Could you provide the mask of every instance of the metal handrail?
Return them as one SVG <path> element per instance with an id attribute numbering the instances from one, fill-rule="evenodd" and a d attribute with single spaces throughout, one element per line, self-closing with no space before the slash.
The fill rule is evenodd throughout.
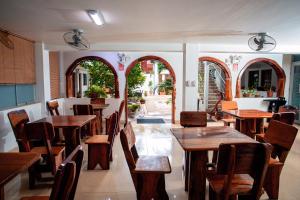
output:
<path id="1" fill-rule="evenodd" d="M 222 86 L 220 84 L 219 87 L 223 93 L 225 89 L 224 87 L 225 83 L 225 81 L 222 76 L 220 72 L 218 71 L 222 69 L 220 69 L 218 70 L 213 63 L 211 63 L 207 66 L 210 67 L 208 68 L 213 67 L 216 73 L 215 73 L 216 75 L 217 73 L 218 79 L 219 77 L 222 82 L 223 83 Z"/>

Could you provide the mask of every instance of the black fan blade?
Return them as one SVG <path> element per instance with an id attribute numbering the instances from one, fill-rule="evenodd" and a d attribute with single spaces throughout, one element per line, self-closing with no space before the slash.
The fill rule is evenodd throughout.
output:
<path id="1" fill-rule="evenodd" d="M 265 42 L 262 44 L 269 44 L 274 45 L 274 43 L 269 42 Z"/>
<path id="2" fill-rule="evenodd" d="M 256 38 L 254 38 L 254 42 L 258 45 L 262 44 L 261 43 L 261 41 Z"/>
<path id="3" fill-rule="evenodd" d="M 80 41 L 78 42 L 86 48 L 87 48 L 89 47 L 85 44 L 81 42 L 83 41 Z"/>
<path id="4" fill-rule="evenodd" d="M 259 44 L 256 50 L 257 51 L 261 51 L 259 50 L 263 49 L 263 44 L 260 44 L 260 46 Z"/>

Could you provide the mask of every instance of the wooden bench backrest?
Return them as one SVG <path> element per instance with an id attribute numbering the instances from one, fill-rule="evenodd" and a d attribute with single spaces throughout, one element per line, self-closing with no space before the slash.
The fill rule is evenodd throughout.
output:
<path id="1" fill-rule="evenodd" d="M 132 128 L 130 121 L 121 131 L 120 134 L 120 138 L 122 146 L 126 159 L 130 171 L 134 170 L 136 166 L 136 161 L 138 158 L 137 150 L 136 149 L 135 144 L 136 140 L 135 135 Z"/>
<path id="2" fill-rule="evenodd" d="M 57 115 L 58 117 L 60 114 L 58 109 L 59 105 L 57 100 L 51 100 L 53 101 L 48 101 L 47 104 L 47 108 L 50 113 L 51 116 Z"/>
<path id="3" fill-rule="evenodd" d="M 284 112 L 295 112 L 296 113 L 298 111 L 297 108 L 291 105 L 282 105 L 284 106 L 280 106 L 278 111 L 279 113 Z"/>
<path id="4" fill-rule="evenodd" d="M 265 142 L 266 142 L 270 143 L 273 147 L 272 156 L 274 159 L 278 157 L 280 161 L 280 162 L 284 163 L 289 152 L 293 144 L 297 134 L 298 130 L 297 128 L 291 125 L 275 120 L 271 120 L 270 122 L 264 138 Z"/>
<path id="5" fill-rule="evenodd" d="M 238 106 L 236 101 L 221 101 L 221 110 L 238 110 Z"/>
<path id="6" fill-rule="evenodd" d="M 72 161 L 60 166 L 55 175 L 54 183 L 52 187 L 52 189 L 49 200 L 57 200 L 59 199 L 64 200 L 68 200 L 71 193 L 72 187 L 74 183 L 75 177 L 76 166 L 75 162 Z"/>
<path id="7" fill-rule="evenodd" d="M 92 105 L 88 104 L 74 104 L 73 107 L 74 115 L 94 115 L 94 113 Z"/>
<path id="8" fill-rule="evenodd" d="M 120 104 L 118 112 L 119 116 L 119 122 L 122 115 L 124 108 L 125 102 L 123 99 Z"/>
<path id="9" fill-rule="evenodd" d="M 74 182 L 71 189 L 70 194 L 68 198 L 68 200 L 74 200 L 75 195 L 79 178 L 81 170 L 84 153 L 83 151 L 83 147 L 80 145 L 78 145 L 72 152 L 64 161 L 62 164 L 62 165 L 66 165 L 66 163 L 73 162 L 71 161 L 75 162 L 76 166 L 76 170 L 75 175 Z"/>
<path id="10" fill-rule="evenodd" d="M 25 129 L 25 124 L 29 122 L 29 118 L 25 110 L 23 108 L 22 110 L 18 110 L 9 112 L 7 115 L 11 125 L 14 134 L 19 147 L 19 151 L 22 152 L 26 152 L 30 151 L 30 146 L 27 137 Z"/>
<path id="11" fill-rule="evenodd" d="M 52 174 L 55 174 L 57 170 L 57 168 L 55 160 L 55 155 L 53 154 L 52 145 L 51 145 L 54 138 L 55 134 L 54 128 L 52 124 L 48 122 L 38 122 L 36 123 L 29 123 L 25 125 L 26 129 L 28 140 L 36 140 L 41 139 L 44 141 L 44 145 L 46 146 L 48 157 L 47 155 L 48 162 L 46 162 L 50 165 Z"/>
<path id="12" fill-rule="evenodd" d="M 221 144 L 219 147 L 219 151 L 217 163 L 217 174 L 226 175 L 224 182 L 224 190 L 225 196 L 229 195 L 231 182 L 234 174 L 249 174 L 254 180 L 253 184 L 252 189 L 251 199 L 259 199 L 261 191 L 263 184 L 264 178 L 266 174 L 271 152 L 271 145 L 262 143 L 238 143 L 234 144 Z"/>
<path id="13" fill-rule="evenodd" d="M 278 120 L 284 123 L 288 123 L 287 124 L 293 125 L 295 120 L 296 116 L 295 112 L 282 112 L 277 114 L 281 115 L 280 116 L 280 120 Z"/>
<path id="14" fill-rule="evenodd" d="M 117 132 L 118 125 L 117 122 L 118 116 L 117 112 L 113 113 L 109 118 L 109 122 L 107 134 L 108 134 L 108 140 L 110 143 L 110 152 L 113 146 L 115 136 Z"/>
<path id="15" fill-rule="evenodd" d="M 181 126 L 186 127 L 206 127 L 207 125 L 207 114 L 206 112 L 196 111 L 182 111 L 180 114 L 180 122 Z"/>

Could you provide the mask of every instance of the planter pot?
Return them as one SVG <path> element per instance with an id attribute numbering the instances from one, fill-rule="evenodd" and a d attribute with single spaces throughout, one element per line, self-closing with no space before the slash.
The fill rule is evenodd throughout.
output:
<path id="1" fill-rule="evenodd" d="M 159 95 L 165 95 L 167 93 L 163 92 L 159 92 Z"/>
<path id="2" fill-rule="evenodd" d="M 267 91 L 267 97 L 273 97 L 273 91 Z"/>
<path id="3" fill-rule="evenodd" d="M 140 100 L 141 105 L 142 104 L 145 104 L 145 100 Z"/>
<path id="4" fill-rule="evenodd" d="M 250 97 L 250 94 L 243 94 L 243 97 Z"/>

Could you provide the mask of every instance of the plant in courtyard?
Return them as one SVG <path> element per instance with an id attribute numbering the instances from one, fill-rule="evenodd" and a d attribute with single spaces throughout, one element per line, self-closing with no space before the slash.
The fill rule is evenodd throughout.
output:
<path id="1" fill-rule="evenodd" d="M 163 63 L 159 62 L 158 61 L 157 67 L 158 65 L 158 73 L 160 73 L 164 70 L 167 69 Z"/>
<path id="2" fill-rule="evenodd" d="M 129 104 L 128 106 L 128 110 L 130 110 L 132 112 L 136 112 L 140 107 L 140 105 L 138 104 Z"/>
<path id="3" fill-rule="evenodd" d="M 93 85 L 94 85 L 98 86 L 108 91 L 110 91 L 110 94 L 114 94 L 115 90 L 115 88 L 114 75 L 112 71 L 107 65 L 100 61 L 94 60 L 86 60 L 88 61 L 83 61 L 79 64 L 83 67 L 88 70 L 90 78 L 89 79 L 91 87 Z"/>
<path id="4" fill-rule="evenodd" d="M 173 88 L 173 86 L 172 79 L 167 79 L 159 85 L 159 91 L 161 92 L 165 92 L 166 94 L 170 94 L 172 92 Z"/>
<path id="5" fill-rule="evenodd" d="M 91 98 L 101 98 L 99 97 L 106 98 L 107 96 L 107 95 L 104 89 L 97 85 L 92 85 L 88 88 L 89 89 L 85 91 L 85 96 Z"/>
<path id="6" fill-rule="evenodd" d="M 128 96 L 131 97 L 135 96 L 137 94 L 133 91 L 136 89 L 142 86 L 146 80 L 146 78 L 143 73 L 140 62 L 139 64 L 138 62 L 131 70 L 129 74 L 128 75 L 127 79 L 128 89 Z"/>

